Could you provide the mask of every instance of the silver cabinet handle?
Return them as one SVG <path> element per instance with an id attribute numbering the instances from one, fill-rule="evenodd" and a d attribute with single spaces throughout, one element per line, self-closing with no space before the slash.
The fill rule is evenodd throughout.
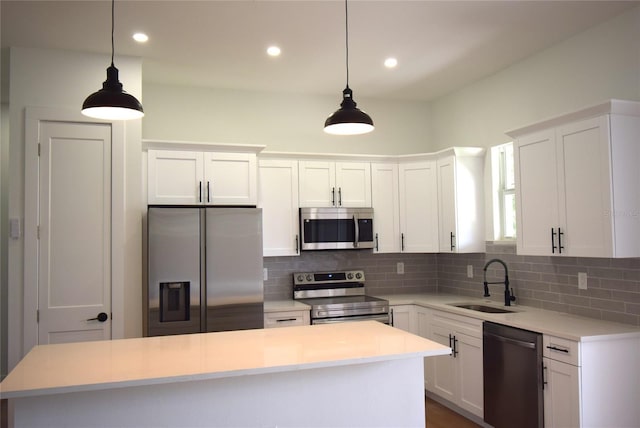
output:
<path id="1" fill-rule="evenodd" d="M 375 236 L 375 251 L 378 252 L 379 250 L 379 244 L 378 233 L 376 233 Z"/>
<path id="2" fill-rule="evenodd" d="M 341 188 L 342 187 L 339 187 L 338 190 L 338 205 L 341 206 L 342 206 Z"/>
<path id="3" fill-rule="evenodd" d="M 405 246 L 404 243 L 404 233 L 401 233 L 401 251 L 404 251 Z"/>
<path id="4" fill-rule="evenodd" d="M 297 233 L 295 237 L 295 242 L 296 254 L 299 254 L 299 236 Z"/>
<path id="5" fill-rule="evenodd" d="M 207 181 L 207 202 L 210 202 L 210 183 L 211 182 Z"/>
<path id="6" fill-rule="evenodd" d="M 336 206 L 335 195 L 335 187 L 333 187 L 331 191 L 331 202 L 332 206 Z"/>
<path id="7" fill-rule="evenodd" d="M 202 203 L 202 181 L 199 181 L 198 199 L 198 202 Z"/>

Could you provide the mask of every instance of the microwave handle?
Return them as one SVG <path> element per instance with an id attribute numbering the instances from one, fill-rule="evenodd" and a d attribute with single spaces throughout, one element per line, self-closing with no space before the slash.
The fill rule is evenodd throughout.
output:
<path id="1" fill-rule="evenodd" d="M 359 245 L 359 224 L 357 215 L 354 215 L 353 217 L 355 234 L 354 246 L 356 249 Z"/>

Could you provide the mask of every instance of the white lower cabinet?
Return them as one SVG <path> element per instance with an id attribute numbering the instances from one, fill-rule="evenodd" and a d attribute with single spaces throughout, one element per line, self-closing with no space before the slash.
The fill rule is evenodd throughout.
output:
<path id="1" fill-rule="evenodd" d="M 310 310 L 297 310 L 295 311 L 289 311 L 269 312 L 264 314 L 264 328 L 273 328 L 293 326 L 310 325 Z"/>
<path id="2" fill-rule="evenodd" d="M 544 389 L 544 424 L 546 428 L 559 427 L 580 427 L 579 398 L 579 367 L 544 357 L 543 359 L 544 367 L 545 384 Z"/>
<path id="3" fill-rule="evenodd" d="M 411 333 L 416 333 L 415 320 L 415 305 L 395 305 L 390 307 L 390 323 L 392 326 Z"/>
<path id="4" fill-rule="evenodd" d="M 474 318 L 459 316 L 440 311 L 432 311 L 429 324 L 429 339 L 452 348 L 452 353 L 448 356 L 443 356 L 427 358 L 425 364 L 425 373 L 427 389 L 431 392 L 447 400 L 465 410 L 483 419 L 483 357 L 482 334 L 482 321 Z"/>

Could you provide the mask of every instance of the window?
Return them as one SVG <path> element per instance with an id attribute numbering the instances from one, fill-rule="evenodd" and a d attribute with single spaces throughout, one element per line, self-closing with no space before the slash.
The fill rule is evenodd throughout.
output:
<path id="1" fill-rule="evenodd" d="M 515 171 L 513 143 L 506 143 L 492 148 L 492 169 L 494 196 L 493 200 L 494 224 L 494 240 L 512 240 L 516 238 L 515 181 Z"/>

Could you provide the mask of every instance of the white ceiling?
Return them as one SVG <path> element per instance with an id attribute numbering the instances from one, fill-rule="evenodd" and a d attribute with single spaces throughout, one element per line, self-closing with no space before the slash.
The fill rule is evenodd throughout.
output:
<path id="1" fill-rule="evenodd" d="M 194 1 L 118 0 L 116 4 L 115 53 L 143 57 L 143 81 L 172 84 L 330 95 L 339 96 L 345 84 L 345 25 L 344 2 L 340 0 L 304 1 L 235 0 L 231 1 Z M 369 97 L 385 99 L 429 100 L 495 72 L 637 5 L 640 1 L 379 1 L 349 0 L 349 40 L 350 84 L 356 98 Z M 1 0 L 1 47 L 13 46 L 49 48 L 110 53 L 110 0 L 59 1 Z M 264 53 L 269 44 L 279 44 L 283 53 L 279 58 L 270 58 Z M 141 46 L 130 38 L 134 31 L 145 31 L 151 38 Z M 397 69 L 387 70 L 382 63 L 387 56 L 395 56 L 399 62 Z"/>

